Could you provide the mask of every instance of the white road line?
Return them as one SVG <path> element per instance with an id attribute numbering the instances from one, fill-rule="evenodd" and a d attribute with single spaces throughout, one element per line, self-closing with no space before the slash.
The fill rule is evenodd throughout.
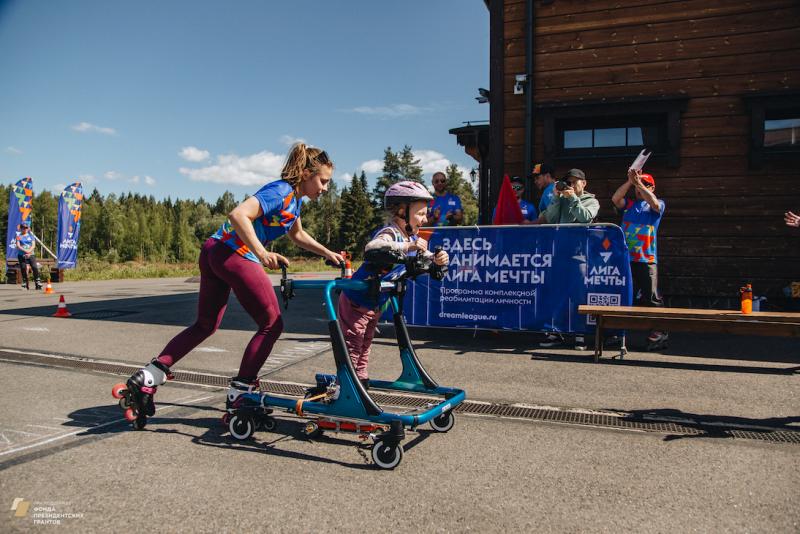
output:
<path id="1" fill-rule="evenodd" d="M 54 430 L 61 430 L 61 428 L 59 427 L 55 427 L 43 425 L 27 424 L 24 426 L 29 427 L 42 428 Z"/>
<path id="2" fill-rule="evenodd" d="M 40 442 L 31 444 L 0 452 L 0 457 L 50 443 L 85 432 L 90 429 L 82 428 L 82 429 L 50 438 Z M 91 430 L 117 424 L 125 420 L 125 417 L 92 427 Z M 193 403 L 211 399 L 217 397 L 216 396 L 206 396 L 192 400 Z M 160 410 L 162 413 L 171 409 L 182 407 L 183 406 L 166 406 Z"/>

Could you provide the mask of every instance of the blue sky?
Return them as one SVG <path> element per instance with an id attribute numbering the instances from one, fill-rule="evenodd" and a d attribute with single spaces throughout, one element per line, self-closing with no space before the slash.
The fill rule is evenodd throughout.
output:
<path id="1" fill-rule="evenodd" d="M 482 0 L 326 1 L 96 1 L 0 0 L 0 182 L 11 183 L 26 175 L 34 177 L 34 191 L 57 190 L 80 179 L 88 193 L 95 186 L 103 194 L 129 191 L 162 197 L 215 199 L 227 188 L 240 198 L 276 177 L 290 143 L 297 138 L 327 149 L 336 164 L 335 178 L 342 181 L 363 168 L 371 179 L 378 175 L 384 148 L 411 145 L 423 164 L 427 178 L 453 161 L 468 170 L 475 164 L 447 131 L 467 121 L 488 120 L 488 106 L 476 103 L 477 87 L 488 87 L 488 13 Z"/>

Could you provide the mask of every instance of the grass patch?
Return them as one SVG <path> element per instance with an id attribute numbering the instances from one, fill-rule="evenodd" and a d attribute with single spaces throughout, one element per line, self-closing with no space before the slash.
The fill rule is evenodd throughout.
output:
<path id="1" fill-rule="evenodd" d="M 64 281 L 83 281 L 146 278 L 183 277 L 199 276 L 199 268 L 197 263 L 186 263 L 182 264 L 170 263 L 155 263 L 135 262 L 113 263 L 95 259 L 80 259 L 76 268 L 64 271 Z M 290 260 L 289 272 L 311 272 L 336 271 L 336 269 L 326 266 L 322 258 L 294 258 Z M 279 271 L 269 271 L 274 273 Z"/>

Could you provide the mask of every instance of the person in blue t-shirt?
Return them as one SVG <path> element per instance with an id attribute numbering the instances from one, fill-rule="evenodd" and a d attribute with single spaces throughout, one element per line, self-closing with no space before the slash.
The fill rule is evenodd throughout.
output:
<path id="1" fill-rule="evenodd" d="M 27 266 L 30 265 L 34 276 L 35 288 L 38 290 L 42 288 L 40 278 L 37 262 L 34 254 L 35 246 L 34 236 L 29 230 L 28 224 L 24 222 L 20 224 L 20 230 L 16 237 L 16 245 L 18 253 L 18 258 L 19 266 L 22 276 L 24 289 L 29 289 L 29 283 L 27 270 Z"/>
<path id="2" fill-rule="evenodd" d="M 243 393 L 258 390 L 258 375 L 283 329 L 281 313 L 273 285 L 264 268 L 277 269 L 290 263 L 285 257 L 269 250 L 271 242 L 286 235 L 298 246 L 337 264 L 344 261 L 342 256 L 319 243 L 303 229 L 300 214 L 304 196 L 314 201 L 327 191 L 332 177 L 333 163 L 324 150 L 298 143 L 291 148 L 278 180 L 271 181 L 233 209 L 224 223 L 202 246 L 199 257 L 200 285 L 196 321 L 173 338 L 147 366 L 137 371 L 128 379 L 127 386 L 134 393 L 139 417 L 152 416 L 155 412 L 153 398 L 156 388 L 164 383 L 170 375 L 170 368 L 217 330 L 225 313 L 231 291 L 256 324 L 257 329 L 244 351 L 237 375 L 231 379 L 225 408 L 229 410 Z"/>
<path id="3" fill-rule="evenodd" d="M 533 204 L 523 199 L 522 197 L 525 191 L 525 187 L 523 179 L 518 176 L 514 176 L 511 180 L 511 185 L 519 204 L 523 216 L 523 220 L 521 224 L 528 224 L 537 219 L 538 215 L 536 208 Z M 496 209 L 495 207 L 492 214 L 492 220 L 494 220 Z"/>
<path id="4" fill-rule="evenodd" d="M 461 201 L 458 196 L 447 192 L 447 176 L 442 172 L 435 172 L 432 178 L 432 182 L 434 189 L 433 199 L 429 201 L 427 219 L 430 226 L 456 226 L 461 224 L 463 219 L 463 214 Z"/>
<path id="5" fill-rule="evenodd" d="M 634 296 L 636 303 L 642 306 L 658 307 L 663 306 L 657 287 L 657 255 L 656 240 L 657 230 L 665 210 L 665 202 L 656 197 L 654 176 L 629 168 L 627 181 L 618 188 L 611 198 L 615 207 L 623 213 L 622 225 L 629 251 L 630 257 Z M 653 331 L 648 338 L 648 350 L 663 348 L 668 338 L 667 332 Z M 626 194 L 633 187 L 635 199 L 626 198 Z"/>
<path id="6" fill-rule="evenodd" d="M 533 181 L 537 188 L 541 191 L 541 195 L 539 203 L 539 213 L 543 213 L 552 202 L 555 196 L 555 189 L 554 168 L 548 164 L 536 164 L 532 171 Z"/>

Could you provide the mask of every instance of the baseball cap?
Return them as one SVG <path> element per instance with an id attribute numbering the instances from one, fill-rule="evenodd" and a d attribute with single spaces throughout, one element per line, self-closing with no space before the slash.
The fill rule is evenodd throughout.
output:
<path id="1" fill-rule="evenodd" d="M 534 176 L 542 174 L 554 174 L 555 169 L 551 165 L 544 163 L 538 163 L 534 165 L 531 174 Z"/>
<path id="2" fill-rule="evenodd" d="M 26 222 L 21 222 L 20 224 L 20 228 L 29 228 L 29 224 Z"/>
<path id="3" fill-rule="evenodd" d="M 640 176 L 642 182 L 646 184 L 648 184 L 654 187 L 655 187 L 655 181 L 653 176 L 649 174 L 643 173 Z"/>
<path id="4" fill-rule="evenodd" d="M 570 177 L 574 177 L 582 180 L 586 180 L 585 174 L 582 170 L 575 168 L 569 170 L 566 174 L 563 179 L 565 180 Z"/>
<path id="5" fill-rule="evenodd" d="M 509 180 L 513 183 L 514 182 L 524 184 L 524 179 L 519 176 L 514 176 Z"/>

